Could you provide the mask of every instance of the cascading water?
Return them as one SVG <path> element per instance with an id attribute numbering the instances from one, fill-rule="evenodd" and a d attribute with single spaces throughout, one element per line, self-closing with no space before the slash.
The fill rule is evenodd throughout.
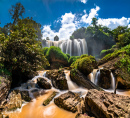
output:
<path id="1" fill-rule="evenodd" d="M 100 69 L 99 69 L 96 74 L 95 76 L 94 83 L 96 85 L 98 85 L 98 82 L 100 78 Z"/>
<path id="2" fill-rule="evenodd" d="M 72 40 L 67 40 L 55 41 L 43 40 L 42 42 L 42 46 L 45 47 L 55 46 L 61 48 L 62 52 L 67 53 L 65 54 L 70 54 L 70 56 L 79 56 L 83 54 L 88 54 L 88 52 L 87 43 L 85 39 L 76 39 Z"/>
<path id="3" fill-rule="evenodd" d="M 111 87 L 114 91 L 115 89 L 115 78 L 112 72 L 111 73 Z"/>

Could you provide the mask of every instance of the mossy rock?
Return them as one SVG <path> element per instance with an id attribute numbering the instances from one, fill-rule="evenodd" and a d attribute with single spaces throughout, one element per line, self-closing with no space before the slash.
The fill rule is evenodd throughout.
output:
<path id="1" fill-rule="evenodd" d="M 55 92 L 55 90 L 43 103 L 44 106 L 47 106 L 58 93 L 59 92 Z"/>
<path id="2" fill-rule="evenodd" d="M 77 69 L 85 75 L 86 75 L 86 76 L 90 74 L 94 68 L 97 68 L 97 63 L 94 57 L 93 56 L 83 55 L 78 59 L 72 64 L 71 63 L 71 67 L 74 69 Z"/>

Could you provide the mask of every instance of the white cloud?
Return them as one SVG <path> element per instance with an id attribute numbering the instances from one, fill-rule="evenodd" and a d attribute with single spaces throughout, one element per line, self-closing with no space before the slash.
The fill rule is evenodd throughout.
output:
<path id="1" fill-rule="evenodd" d="M 46 39 L 47 36 L 48 38 L 49 36 L 50 40 L 54 40 L 54 37 L 57 35 L 58 36 L 60 40 L 64 40 L 69 39 L 69 38 L 75 30 L 83 26 L 87 26 L 86 27 L 91 24 L 92 20 L 93 17 L 97 17 L 98 16 L 98 12 L 100 9 L 99 5 L 98 7 L 97 5 L 96 8 L 92 8 L 89 13 L 88 15 L 86 11 L 87 10 L 83 10 L 83 14 L 73 14 L 70 12 L 71 13 L 66 13 L 59 18 L 55 21 L 54 22 L 55 24 L 60 23 L 61 23 L 61 27 L 58 32 L 55 31 L 51 29 L 51 25 L 47 25 L 43 26 L 43 31 L 42 29 L 43 34 L 42 32 L 43 36 L 42 39 Z M 123 26 L 127 26 L 127 24 L 130 29 L 130 18 L 127 18 L 123 17 L 119 19 L 117 18 L 107 18 L 109 19 L 98 18 L 98 24 L 109 27 L 109 28 L 113 29 L 120 25 Z"/>
<path id="2" fill-rule="evenodd" d="M 86 4 L 87 2 L 87 0 L 81 0 L 82 3 Z"/>
<path id="3" fill-rule="evenodd" d="M 62 20 L 61 21 L 62 25 L 58 32 L 55 32 L 55 31 L 51 29 L 51 25 L 44 26 L 42 31 L 43 33 L 43 37 L 41 38 L 46 39 L 47 36 L 48 38 L 49 36 L 50 40 L 54 40 L 54 37 L 57 35 L 58 36 L 60 40 L 64 40 L 69 39 L 69 38 L 74 31 L 75 29 L 76 31 L 76 24 L 74 22 L 75 14 L 69 13 L 64 13 L 66 14 L 61 16 Z"/>
<path id="4" fill-rule="evenodd" d="M 123 17 L 119 19 L 117 18 L 111 18 L 105 19 L 99 18 L 98 20 L 98 24 L 109 27 L 109 28 L 114 29 L 120 25 L 121 26 L 125 26 L 130 25 L 129 22 L 130 22 L 130 18 L 127 18 Z"/>
<path id="5" fill-rule="evenodd" d="M 97 12 L 101 9 L 100 8 L 99 6 L 96 6 L 95 10 L 94 8 L 91 9 L 89 15 L 87 13 L 86 14 L 84 10 L 85 15 L 83 15 L 80 22 L 82 23 L 82 22 L 90 25 L 92 21 L 92 18 L 98 16 Z"/>

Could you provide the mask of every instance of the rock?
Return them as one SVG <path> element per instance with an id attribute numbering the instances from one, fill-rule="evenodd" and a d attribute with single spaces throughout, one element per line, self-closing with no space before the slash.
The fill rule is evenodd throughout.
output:
<path id="1" fill-rule="evenodd" d="M 29 91 L 25 91 L 27 90 L 23 91 L 25 90 L 21 91 L 20 91 L 22 99 L 28 102 L 31 101 L 31 97 L 29 95 Z"/>
<path id="2" fill-rule="evenodd" d="M 34 89 L 29 92 L 32 94 L 32 98 L 37 98 L 39 96 L 44 94 L 45 92 L 45 91 L 41 89 L 35 89 L 37 88 Z"/>
<path id="3" fill-rule="evenodd" d="M 54 103 L 59 107 L 72 112 L 74 113 L 78 111 L 78 112 L 83 113 L 84 111 L 84 107 L 85 109 L 84 103 L 82 98 L 80 98 L 79 94 L 71 92 L 72 91 L 70 91 L 66 93 L 61 95 L 58 97 L 54 99 Z"/>
<path id="4" fill-rule="evenodd" d="M 50 70 L 46 72 L 46 76 L 50 79 L 51 79 L 52 85 L 56 88 L 62 90 L 68 90 L 68 86 L 66 78 L 64 72 L 64 70 Z"/>
<path id="5" fill-rule="evenodd" d="M 44 106 L 47 106 L 58 93 L 59 92 L 55 92 L 55 90 L 43 103 Z"/>
<path id="6" fill-rule="evenodd" d="M 129 82 L 123 79 L 122 77 L 118 76 L 117 77 L 117 88 L 122 89 L 130 89 L 130 80 Z"/>
<path id="7" fill-rule="evenodd" d="M 100 90 L 101 89 L 94 84 L 82 74 L 79 70 L 73 69 L 70 71 L 70 76 L 71 80 L 77 84 L 78 85 L 84 87 L 88 89 L 96 89 Z"/>
<path id="8" fill-rule="evenodd" d="M 6 98 L 9 92 L 11 84 L 10 81 L 5 78 L 6 77 L 0 76 L 0 106 L 3 100 L 4 101 Z"/>
<path id="9" fill-rule="evenodd" d="M 129 118 L 130 116 L 130 97 L 126 96 L 119 95 L 111 93 L 110 93 L 103 91 L 99 91 L 95 89 L 90 89 L 92 90 L 89 90 L 85 98 L 85 104 L 86 112 L 92 114 L 98 118 L 115 118 L 122 117 Z"/>
<path id="10" fill-rule="evenodd" d="M 130 72 L 129 74 L 127 68 L 123 67 L 119 68 L 121 67 L 117 66 L 121 64 L 119 64 L 120 60 L 124 57 L 123 55 L 121 56 L 112 57 L 112 56 L 109 58 L 108 59 L 106 58 L 101 59 L 98 63 L 99 68 L 103 68 L 102 67 L 106 69 L 108 69 L 112 71 L 114 75 L 116 80 L 117 80 L 118 83 L 119 81 L 117 88 L 120 89 L 130 89 Z"/>
<path id="11" fill-rule="evenodd" d="M 91 117 L 86 114 L 80 114 L 78 113 L 75 118 L 93 118 L 95 117 Z"/>
<path id="12" fill-rule="evenodd" d="M 111 87 L 111 71 L 107 69 L 100 69 L 100 78 L 98 82 L 98 85 L 103 88 L 106 89 L 112 88 Z"/>
<path id="13" fill-rule="evenodd" d="M 22 104 L 22 100 L 21 95 L 20 93 L 16 93 L 15 91 L 12 91 L 9 95 L 8 97 L 6 106 L 4 106 L 4 109 L 8 111 L 16 110 L 17 108 L 21 108 Z"/>
<path id="14" fill-rule="evenodd" d="M 37 79 L 37 83 L 40 88 L 47 89 L 51 89 L 51 84 L 48 82 L 43 78 L 40 77 Z"/>

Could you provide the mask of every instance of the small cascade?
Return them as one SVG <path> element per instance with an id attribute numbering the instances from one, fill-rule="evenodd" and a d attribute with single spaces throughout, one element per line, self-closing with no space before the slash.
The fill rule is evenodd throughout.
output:
<path id="1" fill-rule="evenodd" d="M 116 83 L 115 82 L 115 78 L 112 72 L 111 73 L 111 87 L 114 91 L 115 89 L 116 84 L 115 86 Z"/>
<path id="2" fill-rule="evenodd" d="M 99 69 L 96 74 L 95 76 L 94 83 L 96 85 L 98 85 L 98 82 L 100 78 L 100 69 Z"/>
<path id="3" fill-rule="evenodd" d="M 70 54 L 70 56 L 79 56 L 83 54 L 88 54 L 88 50 L 87 43 L 85 39 L 76 39 L 72 40 L 68 39 L 70 40 L 63 40 L 57 41 L 43 40 L 42 42 L 42 46 L 45 47 L 55 46 L 60 48 L 62 51 L 63 52 L 67 54 Z"/>
<path id="4" fill-rule="evenodd" d="M 78 86 L 74 83 L 71 81 L 70 76 L 70 71 L 65 70 L 64 72 L 66 76 L 67 81 L 69 90 L 73 90 L 78 88 Z"/>

